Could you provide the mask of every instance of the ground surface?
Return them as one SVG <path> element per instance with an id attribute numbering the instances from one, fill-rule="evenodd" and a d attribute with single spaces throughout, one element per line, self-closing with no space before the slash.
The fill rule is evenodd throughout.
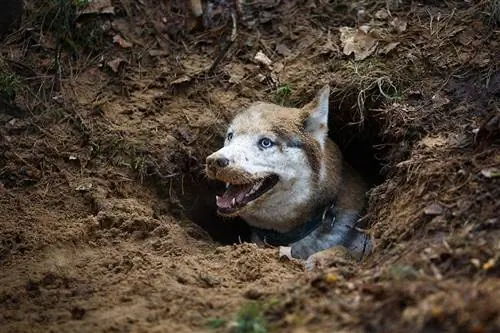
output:
<path id="1" fill-rule="evenodd" d="M 389 1 L 256 1 L 235 10 L 237 39 L 230 43 L 234 28 L 229 1 L 212 1 L 213 8 L 197 20 L 182 1 L 95 1 L 96 6 L 77 16 L 73 7 L 57 7 L 58 1 L 29 1 L 21 29 L 8 37 L 1 48 L 0 143 L 0 332 L 180 332 L 207 331 L 266 332 L 500 332 L 500 108 L 500 34 L 498 1 L 403 1 L 402 6 Z M 203 176 L 203 158 L 219 146 L 225 125 L 233 114 L 252 101 L 260 99 L 290 105 L 304 105 L 325 82 L 333 86 L 331 136 L 338 141 L 352 163 L 374 181 L 367 217 L 377 245 L 374 255 L 360 264 L 342 260 L 323 271 L 305 272 L 299 261 L 279 260 L 276 249 L 260 249 L 237 240 L 247 236 L 245 227 L 237 222 L 219 220 L 214 213 L 215 184 L 208 183 Z M 370 34 L 359 32 L 341 44 L 349 29 L 369 25 Z M 269 66 L 253 59 L 260 50 L 273 62 Z M 354 47 L 358 61 L 343 52 Z"/>

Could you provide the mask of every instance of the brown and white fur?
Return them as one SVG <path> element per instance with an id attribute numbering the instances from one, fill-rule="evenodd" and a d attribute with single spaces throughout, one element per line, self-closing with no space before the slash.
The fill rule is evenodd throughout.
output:
<path id="1" fill-rule="evenodd" d="M 220 215 L 242 217 L 250 226 L 285 233 L 304 224 L 334 201 L 335 223 L 323 223 L 308 235 L 290 245 L 292 257 L 313 260 L 315 253 L 339 246 L 346 248 L 349 254 L 356 258 L 360 258 L 371 250 L 371 244 L 367 236 L 357 228 L 356 222 L 360 218 L 365 205 L 365 194 L 367 187 L 360 176 L 345 162 L 337 145 L 328 138 L 329 87 L 325 85 L 314 101 L 302 108 L 289 108 L 267 103 L 257 102 L 236 116 L 230 124 L 226 136 L 224 147 L 207 157 L 206 174 L 210 178 L 226 182 L 228 191 L 221 197 L 216 197 Z M 257 242 L 261 241 L 254 236 L 253 241 Z"/>

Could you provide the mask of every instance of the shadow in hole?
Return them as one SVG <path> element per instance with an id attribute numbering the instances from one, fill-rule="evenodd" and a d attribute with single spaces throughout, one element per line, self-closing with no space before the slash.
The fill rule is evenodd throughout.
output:
<path id="1" fill-rule="evenodd" d="M 212 238 L 217 242 L 224 244 L 232 244 L 242 242 L 248 242 L 250 239 L 250 230 L 247 224 L 240 218 L 225 218 L 218 215 L 216 209 L 215 198 L 216 194 L 220 195 L 224 192 L 225 185 L 222 183 L 205 179 L 199 179 L 196 183 L 190 184 L 191 191 L 181 199 L 183 205 L 186 209 L 187 216 L 194 222 L 207 231 Z"/>

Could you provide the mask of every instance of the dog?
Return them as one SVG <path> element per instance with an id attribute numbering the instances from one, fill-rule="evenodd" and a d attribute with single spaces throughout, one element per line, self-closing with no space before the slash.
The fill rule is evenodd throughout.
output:
<path id="1" fill-rule="evenodd" d="M 301 108 L 291 108 L 269 103 L 257 102 L 235 116 L 228 128 L 223 147 L 206 158 L 206 171 L 208 178 L 226 182 L 226 189 L 222 196 L 216 196 L 217 213 L 223 216 L 230 217 L 240 216 L 252 229 L 252 242 L 291 248 L 291 257 L 306 260 L 306 267 L 312 268 L 330 252 L 334 249 L 344 249 L 350 257 L 360 259 L 372 251 L 372 240 L 357 224 L 365 209 L 367 185 L 359 174 L 345 161 L 339 148 L 328 136 L 329 95 L 331 90 L 328 85 L 322 88 L 313 101 Z"/>

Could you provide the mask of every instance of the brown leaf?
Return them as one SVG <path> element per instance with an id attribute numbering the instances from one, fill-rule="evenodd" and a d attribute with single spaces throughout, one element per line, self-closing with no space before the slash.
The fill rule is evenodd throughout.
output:
<path id="1" fill-rule="evenodd" d="M 496 113 L 498 114 L 494 114 L 487 118 L 476 131 L 476 135 L 475 137 L 476 141 L 481 141 L 487 139 L 491 139 L 496 137 L 500 137 L 500 113 Z"/>
<path id="2" fill-rule="evenodd" d="M 394 49 L 401 43 L 399 42 L 390 42 L 379 51 L 382 54 L 387 54 Z"/>
<path id="3" fill-rule="evenodd" d="M 262 51 L 258 51 L 256 55 L 254 57 L 254 61 L 258 63 L 262 64 L 266 66 L 270 66 L 272 63 L 272 62 L 267 55 L 265 55 Z"/>
<path id="4" fill-rule="evenodd" d="M 122 37 L 118 34 L 113 37 L 113 42 L 116 43 L 123 48 L 128 48 L 132 47 L 133 44 L 127 41 Z"/>
<path id="5" fill-rule="evenodd" d="M 424 214 L 429 215 L 440 215 L 442 214 L 444 210 L 442 206 L 440 204 L 436 203 L 433 203 L 424 208 Z"/>
<path id="6" fill-rule="evenodd" d="M 203 15 L 203 7 L 201 1 L 202 0 L 190 0 L 191 10 L 194 16 L 197 17 Z"/>
<path id="7" fill-rule="evenodd" d="M 291 55 L 292 54 L 291 50 L 285 45 L 280 43 L 276 46 L 276 52 L 280 54 L 285 57 L 287 57 Z"/>
<path id="8" fill-rule="evenodd" d="M 399 33 L 404 32 L 407 28 L 407 21 L 404 20 L 396 17 L 392 20 L 391 19 L 390 25 Z"/>
<path id="9" fill-rule="evenodd" d="M 488 168 L 481 170 L 481 175 L 482 175 L 487 178 L 495 178 L 500 177 L 500 169 L 493 167 L 489 167 L 491 168 Z"/>
<path id="10" fill-rule="evenodd" d="M 366 32 L 361 29 L 356 29 L 348 27 L 342 27 L 339 29 L 341 33 L 340 39 L 343 46 L 343 52 L 345 55 L 349 55 L 353 53 L 356 61 L 360 61 L 365 59 L 373 53 L 377 47 L 378 41 L 373 37 Z"/>
<path id="11" fill-rule="evenodd" d="M 87 3 L 89 4 L 79 12 L 80 15 L 89 14 L 110 14 L 114 15 L 115 13 L 115 9 L 111 2 L 111 0 L 94 0 Z"/>
<path id="12" fill-rule="evenodd" d="M 124 62 L 125 64 L 125 60 L 121 58 L 117 58 L 107 62 L 106 65 L 111 68 L 112 71 L 116 73 L 118 73 L 120 69 L 120 67 Z"/>

